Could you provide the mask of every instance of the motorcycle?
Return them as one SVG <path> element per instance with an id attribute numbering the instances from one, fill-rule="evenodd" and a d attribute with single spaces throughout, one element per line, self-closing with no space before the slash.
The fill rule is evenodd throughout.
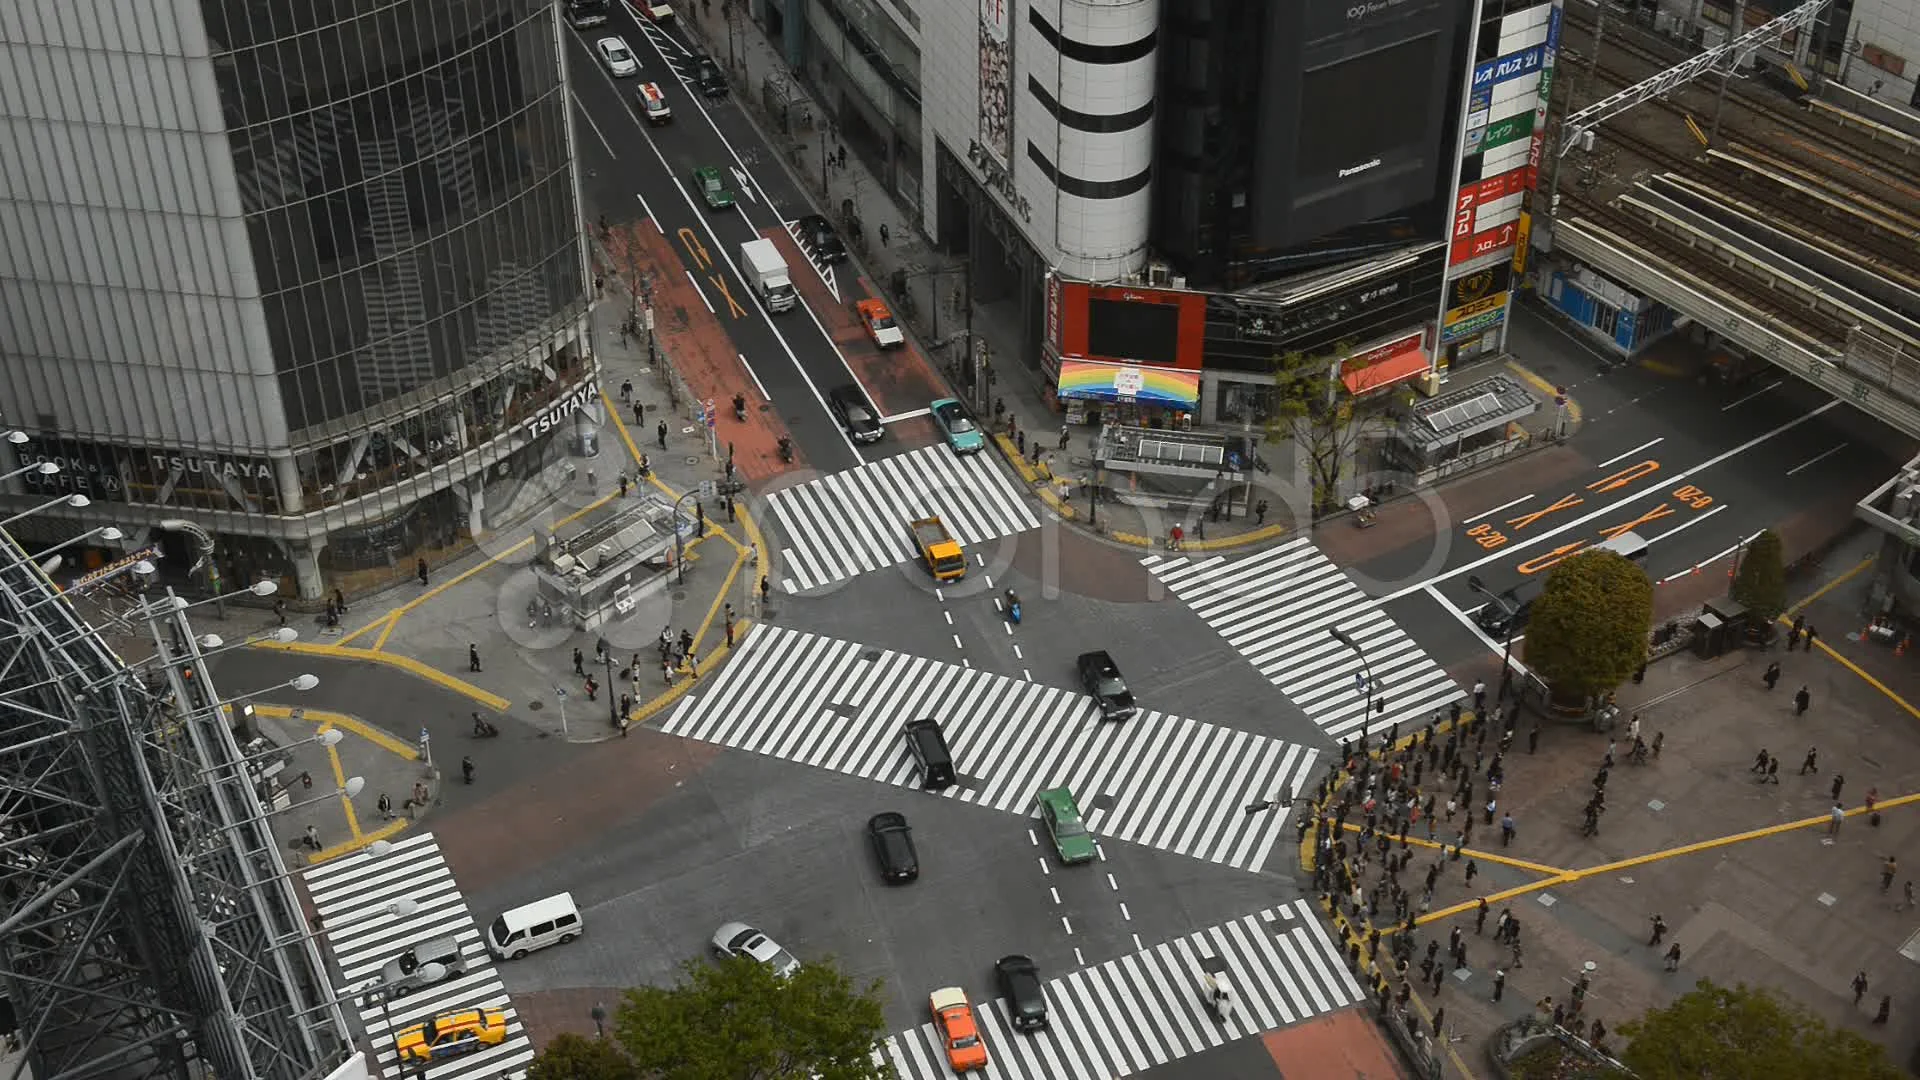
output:
<path id="1" fill-rule="evenodd" d="M 488 721 L 476 712 L 472 714 L 473 722 L 472 737 L 479 739 L 491 738 L 499 736 L 500 732 L 497 726 Z"/>
<path id="2" fill-rule="evenodd" d="M 783 463 L 791 463 L 795 458 L 791 438 L 783 435 L 777 443 L 779 457 Z"/>
<path id="3" fill-rule="evenodd" d="M 1022 610 L 1020 601 L 1014 590 L 1008 589 L 1005 595 L 1008 616 L 1011 623 L 1017 625 L 1021 623 L 1022 617 Z"/>

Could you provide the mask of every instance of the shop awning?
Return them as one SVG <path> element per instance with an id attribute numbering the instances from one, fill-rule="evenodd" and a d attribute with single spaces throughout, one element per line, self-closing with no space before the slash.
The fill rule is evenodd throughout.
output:
<path id="1" fill-rule="evenodd" d="M 1159 406 L 1191 411 L 1197 407 L 1201 376 L 1199 372 L 1156 367 L 1063 359 L 1057 386 L 1058 396 L 1063 399 L 1086 399 Z"/>
<path id="2" fill-rule="evenodd" d="M 1429 368 L 1428 357 L 1416 338 L 1412 347 L 1366 364 L 1353 366 L 1341 373 L 1341 380 L 1351 394 L 1358 396 L 1425 373 Z"/>

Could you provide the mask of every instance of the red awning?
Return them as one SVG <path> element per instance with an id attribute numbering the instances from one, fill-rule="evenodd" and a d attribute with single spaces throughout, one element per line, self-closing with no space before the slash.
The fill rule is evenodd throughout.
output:
<path id="1" fill-rule="evenodd" d="M 1371 364 L 1342 372 L 1341 380 L 1351 394 L 1356 396 L 1391 385 L 1426 372 L 1429 367 L 1427 353 L 1416 345 L 1408 351 L 1387 357 Z"/>

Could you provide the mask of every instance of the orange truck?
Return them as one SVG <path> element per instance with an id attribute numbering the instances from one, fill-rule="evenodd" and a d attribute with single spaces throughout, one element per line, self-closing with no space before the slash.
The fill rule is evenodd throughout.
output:
<path id="1" fill-rule="evenodd" d="M 962 579 L 966 572 L 964 550 L 937 515 L 911 521 L 910 527 L 924 562 L 935 579 L 943 582 Z"/>

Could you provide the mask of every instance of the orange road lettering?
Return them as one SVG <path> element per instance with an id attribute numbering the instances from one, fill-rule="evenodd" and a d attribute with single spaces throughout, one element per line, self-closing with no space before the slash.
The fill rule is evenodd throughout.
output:
<path id="1" fill-rule="evenodd" d="M 1603 494 L 1620 489 L 1649 474 L 1659 470 L 1659 461 L 1647 460 L 1611 475 L 1588 485 L 1586 489 L 1597 494 Z"/>
<path id="2" fill-rule="evenodd" d="M 1676 512 L 1669 504 L 1662 503 L 1633 521 L 1618 525 L 1601 529 L 1599 534 L 1606 539 L 1611 539 L 1644 525 L 1671 515 Z"/>
<path id="3" fill-rule="evenodd" d="M 732 314 L 736 319 L 745 317 L 747 313 L 745 308 L 737 302 L 732 294 L 722 274 L 708 274 L 709 279 L 725 300 Z"/>
<path id="4" fill-rule="evenodd" d="M 1549 568 L 1587 546 L 1587 541 L 1581 540 L 1567 545 L 1563 545 L 1535 558 L 1522 563 L 1516 569 L 1524 575 L 1532 575 Z"/>
<path id="5" fill-rule="evenodd" d="M 710 255 L 707 250 L 690 228 L 681 227 L 677 233 L 679 239 L 698 269 L 705 271 L 711 269 L 713 264 Z"/>
<path id="6" fill-rule="evenodd" d="M 1546 508 L 1511 519 L 1506 522 L 1509 527 L 1517 531 L 1525 528 L 1553 513 L 1580 505 L 1585 501 L 1576 494 L 1568 494 Z"/>

